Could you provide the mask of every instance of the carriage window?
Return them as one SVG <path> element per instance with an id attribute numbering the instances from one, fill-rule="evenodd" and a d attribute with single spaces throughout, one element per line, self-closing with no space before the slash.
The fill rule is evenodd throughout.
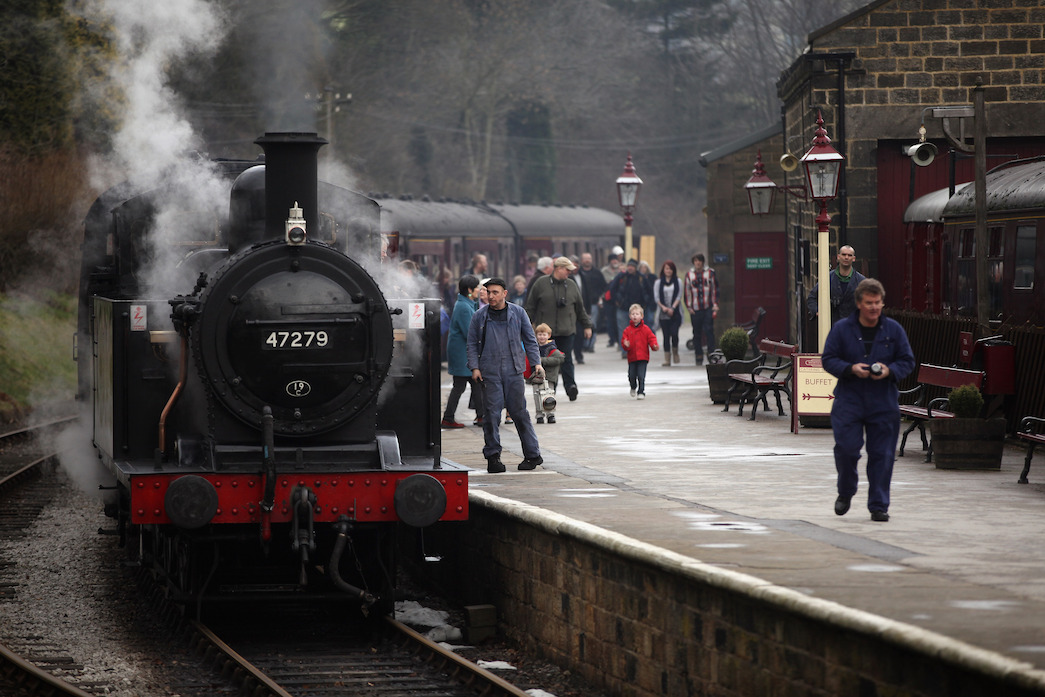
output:
<path id="1" fill-rule="evenodd" d="M 977 292 L 976 286 L 975 237 L 973 229 L 961 229 L 958 235 L 958 253 L 956 286 L 957 313 L 962 316 L 975 316 Z"/>
<path id="2" fill-rule="evenodd" d="M 942 267 L 940 276 L 941 284 L 941 291 L 940 295 L 941 303 L 941 309 L 945 315 L 950 315 L 953 309 L 952 298 L 952 274 L 954 270 L 952 258 L 953 251 L 951 237 L 948 233 L 944 233 L 942 237 L 943 252 L 942 253 Z"/>
<path id="3" fill-rule="evenodd" d="M 988 258 L 1000 258 L 1004 256 L 1004 228 L 998 227 L 991 227 L 989 233 L 989 247 Z"/>
<path id="4" fill-rule="evenodd" d="M 973 229 L 964 229 L 959 232 L 959 258 L 973 258 L 976 252 L 975 245 L 975 234 Z"/>
<path id="5" fill-rule="evenodd" d="M 1013 289 L 1032 289 L 1034 285 L 1034 279 L 1036 244 L 1036 227 L 1031 225 L 1017 227 L 1015 253 L 1015 268 L 1013 284 Z"/>
<path id="6" fill-rule="evenodd" d="M 998 227 L 989 228 L 988 260 L 990 317 L 998 317 L 1002 311 L 1002 288 L 1004 276 L 1004 263 L 1003 259 L 1004 241 L 1004 228 Z"/>

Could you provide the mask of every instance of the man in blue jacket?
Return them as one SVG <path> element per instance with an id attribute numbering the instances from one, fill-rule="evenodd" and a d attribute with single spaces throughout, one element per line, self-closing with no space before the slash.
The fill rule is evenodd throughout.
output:
<path id="1" fill-rule="evenodd" d="M 473 378 L 481 387 L 485 410 L 483 425 L 485 444 L 482 452 L 488 463 L 488 473 L 505 472 L 505 467 L 500 459 L 501 449 L 499 430 L 501 411 L 506 408 L 514 423 L 521 442 L 524 458 L 518 465 L 519 470 L 531 470 L 543 463 L 535 430 L 526 406 L 526 387 L 523 376 L 527 359 L 539 378 L 544 379 L 544 370 L 540 363 L 540 354 L 534 331 L 525 310 L 519 306 L 508 302 L 505 282 L 499 278 L 491 278 L 485 283 L 489 303 L 475 312 L 469 325 L 467 347 L 467 363 Z"/>
<path id="2" fill-rule="evenodd" d="M 889 521 L 890 485 L 900 422 L 897 383 L 915 369 L 915 359 L 905 332 L 899 323 L 882 315 L 885 290 L 877 279 L 865 279 L 858 284 L 854 293 L 856 311 L 833 326 L 826 340 L 822 358 L 824 369 L 838 378 L 831 418 L 835 441 L 834 454 L 836 463 L 838 496 L 835 503 L 835 514 L 844 515 L 849 509 L 851 499 L 858 487 L 858 463 L 866 432 L 868 495 L 868 508 L 874 521 Z"/>

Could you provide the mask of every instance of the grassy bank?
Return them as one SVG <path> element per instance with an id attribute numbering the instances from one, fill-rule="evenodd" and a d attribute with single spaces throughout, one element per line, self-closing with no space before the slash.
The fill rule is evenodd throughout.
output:
<path id="1" fill-rule="evenodd" d="M 75 394 L 76 372 L 72 346 L 76 323 L 76 299 L 73 295 L 55 295 L 34 299 L 23 295 L 0 295 L 0 422 L 14 420 L 30 412 L 36 405 L 71 400 Z"/>

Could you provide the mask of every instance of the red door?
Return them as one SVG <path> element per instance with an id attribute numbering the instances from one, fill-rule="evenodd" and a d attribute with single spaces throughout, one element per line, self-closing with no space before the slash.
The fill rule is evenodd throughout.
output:
<path id="1" fill-rule="evenodd" d="M 735 276 L 736 282 L 735 323 L 749 322 L 758 307 L 763 307 L 766 311 L 759 337 L 788 341 L 787 274 L 787 262 L 786 239 L 784 232 L 736 233 L 735 238 Z"/>

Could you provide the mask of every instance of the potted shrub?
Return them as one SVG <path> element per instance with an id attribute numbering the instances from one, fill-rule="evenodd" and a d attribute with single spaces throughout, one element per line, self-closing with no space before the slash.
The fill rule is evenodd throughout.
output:
<path id="1" fill-rule="evenodd" d="M 1006 425 L 1004 418 L 994 419 L 985 419 L 981 416 L 984 404 L 983 396 L 978 388 L 970 384 L 953 389 L 940 407 L 954 414 L 952 418 L 933 419 L 930 423 L 933 455 L 937 469 L 1000 469 L 1005 437 Z"/>
<path id="2" fill-rule="evenodd" d="M 719 348 L 710 356 L 706 368 L 711 399 L 713 403 L 720 404 L 725 403 L 728 390 L 731 382 L 728 377 L 728 366 L 730 361 L 743 359 L 747 352 L 749 344 L 749 338 L 747 332 L 739 327 L 733 327 L 723 332 L 718 343 Z"/>

